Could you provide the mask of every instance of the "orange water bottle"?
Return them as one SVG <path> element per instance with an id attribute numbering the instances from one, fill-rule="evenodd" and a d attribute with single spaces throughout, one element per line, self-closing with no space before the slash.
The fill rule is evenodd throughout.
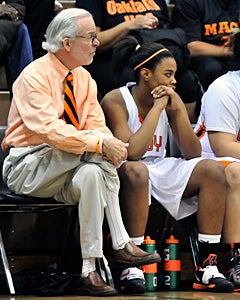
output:
<path id="1" fill-rule="evenodd" d="M 181 265 L 180 253 L 179 244 L 179 240 L 175 239 L 173 235 L 171 235 L 170 238 L 165 240 L 164 259 L 164 280 L 165 288 L 168 290 L 178 290 L 180 287 Z"/>
<path id="2" fill-rule="evenodd" d="M 146 283 L 145 282 L 146 290 L 147 292 L 157 291 L 157 263 L 155 263 L 151 264 L 142 266 L 142 268 L 144 275 Z M 144 250 L 147 252 L 152 253 L 156 252 L 156 247 L 155 240 L 153 240 L 148 236 L 147 235 L 143 243 L 144 247 Z"/>

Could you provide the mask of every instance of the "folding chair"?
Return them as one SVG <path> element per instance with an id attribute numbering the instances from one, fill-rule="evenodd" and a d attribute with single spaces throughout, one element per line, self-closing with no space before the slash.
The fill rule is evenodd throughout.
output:
<path id="1" fill-rule="evenodd" d="M 6 276 L 8 287 L 11 295 L 15 295 L 15 290 L 6 252 L 5 248 L 6 242 L 9 249 L 13 249 L 18 252 L 20 250 L 24 252 L 46 252 L 45 246 L 49 252 L 56 251 L 59 257 L 58 264 L 58 268 L 61 269 L 66 248 L 71 244 L 71 247 L 78 250 L 80 255 L 80 250 L 79 231 L 75 230 L 77 225 L 79 230 L 78 215 L 78 206 L 58 202 L 53 198 L 41 198 L 18 195 L 11 192 L 4 183 L 1 171 L 0 182 L 0 215 L 3 215 L 0 219 L 0 249 L 4 272 Z M 114 286 L 110 269 L 105 258 L 101 259 L 97 259 L 97 267 L 103 277 L 110 285 Z M 0 148 L 0 169 L 2 170 L 3 161 L 6 155 Z M 0 126 L 0 144 L 5 134 L 6 126 Z M 52 218 L 54 215 L 54 220 L 58 223 L 53 226 L 54 222 L 51 223 L 52 228 L 48 227 L 50 223 L 46 222 L 47 218 Z M 54 239 L 48 239 L 46 245 L 45 232 L 48 231 L 46 235 L 51 235 Z M 8 224 L 10 215 L 16 216 L 9 226 Z M 25 217 L 29 223 L 26 227 L 26 223 L 22 224 Z M 25 238 L 24 242 L 19 242 L 20 237 Z M 15 232 L 12 238 L 11 232 Z M 16 241 L 16 236 L 19 239 Z M 3 233 L 5 233 L 5 240 Z M 27 237 L 31 235 L 30 239 Z M 42 240 L 44 240 L 42 245 Z"/>
<path id="2" fill-rule="evenodd" d="M 61 203 L 52 198 L 38 198 L 14 194 L 9 190 L 3 181 L 2 174 L 2 166 L 6 154 L 0 148 L 0 167 L 1 171 L 0 182 L 0 213 L 1 217 L 0 226 L 0 245 L 1 257 L 9 291 L 13 295 L 15 294 L 15 290 L 11 273 L 5 248 L 6 243 L 11 250 L 27 252 L 34 252 L 57 251 L 60 258 L 59 264 L 62 263 L 63 254 L 68 244 L 70 235 L 77 221 L 77 205 L 70 205 Z M 0 141 L 2 141 L 7 126 L 0 126 Z M 50 216 L 50 219 L 55 218 L 51 221 L 56 221 L 59 223 L 55 224 L 46 218 Z M 51 238 L 47 239 L 48 234 L 51 234 Z M 39 235 L 35 238 L 35 234 Z M 45 241 L 41 244 L 41 240 Z"/>

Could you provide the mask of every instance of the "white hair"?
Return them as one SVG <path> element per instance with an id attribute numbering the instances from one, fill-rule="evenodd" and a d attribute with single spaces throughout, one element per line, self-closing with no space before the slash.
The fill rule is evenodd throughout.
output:
<path id="1" fill-rule="evenodd" d="M 54 53 L 63 47 L 63 39 L 67 37 L 73 38 L 77 36 L 80 29 L 76 24 L 77 19 L 89 16 L 92 17 L 92 16 L 88 11 L 84 9 L 74 8 L 69 8 L 63 10 L 56 15 L 47 28 L 45 37 L 46 41 L 42 42 L 42 48 L 50 52 Z"/>

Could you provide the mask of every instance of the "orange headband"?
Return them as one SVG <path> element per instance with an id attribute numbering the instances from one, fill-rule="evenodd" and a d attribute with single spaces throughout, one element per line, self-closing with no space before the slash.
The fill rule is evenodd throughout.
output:
<path id="1" fill-rule="evenodd" d="M 147 62 L 160 53 L 164 51 L 168 51 L 168 49 L 164 48 L 162 49 L 161 49 L 156 52 L 148 58 L 139 64 L 135 67 L 134 66 L 134 71 Z"/>

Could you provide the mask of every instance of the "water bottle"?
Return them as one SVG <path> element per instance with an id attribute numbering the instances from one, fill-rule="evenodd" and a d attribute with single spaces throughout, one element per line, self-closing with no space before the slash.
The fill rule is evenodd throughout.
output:
<path id="1" fill-rule="evenodd" d="M 180 287 L 181 266 L 179 240 L 175 238 L 171 234 L 170 238 L 165 240 L 164 259 L 164 281 L 165 289 L 168 290 L 174 291 L 179 289 Z"/>
<path id="2" fill-rule="evenodd" d="M 157 263 L 155 263 L 151 264 L 142 266 L 142 268 L 144 275 L 146 283 L 145 282 L 146 290 L 146 291 L 150 292 L 157 291 Z M 143 240 L 144 250 L 147 252 L 152 253 L 156 252 L 156 247 L 155 240 L 153 240 L 148 236 L 147 235 L 144 241 Z"/>

